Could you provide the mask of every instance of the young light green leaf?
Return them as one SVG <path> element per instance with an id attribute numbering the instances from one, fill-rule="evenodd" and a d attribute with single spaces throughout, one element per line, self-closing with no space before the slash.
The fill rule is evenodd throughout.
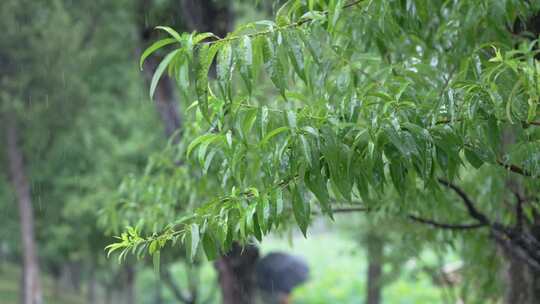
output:
<path id="1" fill-rule="evenodd" d="M 163 73 L 171 61 L 180 51 L 180 48 L 169 53 L 161 62 L 155 72 L 151 81 L 150 90 L 150 98 L 153 98 L 154 93 L 158 83 Z"/>
<path id="2" fill-rule="evenodd" d="M 165 46 L 166 46 L 174 43 L 178 41 L 172 38 L 166 38 L 157 41 L 150 46 L 145 50 L 141 56 L 139 64 L 142 71 L 143 67 L 144 62 L 151 54 Z"/>
<path id="3" fill-rule="evenodd" d="M 196 44 L 197 44 L 202 41 L 208 38 L 213 38 L 217 40 L 220 39 L 219 37 L 214 34 L 210 32 L 206 32 L 204 33 L 200 33 L 196 35 L 193 39 L 193 43 Z"/>
<path id="4" fill-rule="evenodd" d="M 176 41 L 181 42 L 181 37 L 179 33 L 170 27 L 166 26 L 157 26 L 156 29 L 162 30 L 166 32 L 176 40 Z"/>
<path id="5" fill-rule="evenodd" d="M 271 138 L 272 138 L 277 135 L 290 129 L 289 127 L 283 126 L 281 127 L 279 127 L 271 131 L 261 140 L 260 145 L 267 145 Z"/>
<path id="6" fill-rule="evenodd" d="M 189 144 L 186 153 L 187 157 L 189 157 L 194 148 L 195 148 L 199 145 L 204 142 L 211 142 L 223 136 L 224 135 L 218 134 L 208 133 L 210 134 L 205 134 L 198 137 Z"/>

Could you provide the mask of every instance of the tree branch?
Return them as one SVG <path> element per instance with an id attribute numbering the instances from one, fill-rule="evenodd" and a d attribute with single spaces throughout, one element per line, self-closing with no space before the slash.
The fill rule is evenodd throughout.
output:
<path id="1" fill-rule="evenodd" d="M 533 175 L 531 173 L 516 165 L 504 163 L 503 161 L 499 160 L 497 160 L 497 163 L 506 169 L 512 172 L 528 177 L 533 177 Z"/>
<path id="2" fill-rule="evenodd" d="M 433 226 L 437 228 L 452 230 L 470 230 L 485 227 L 488 225 L 484 223 L 468 224 L 452 224 L 442 223 L 432 220 L 419 217 L 414 215 L 408 214 L 406 217 L 416 222 Z M 351 208 L 343 208 L 333 209 L 331 213 L 342 213 L 363 212 L 368 212 L 373 211 L 366 207 L 353 207 Z"/>
<path id="3" fill-rule="evenodd" d="M 413 215 L 408 215 L 408 218 L 416 222 L 433 226 L 437 228 L 452 230 L 469 230 L 481 228 L 486 226 L 488 225 L 484 223 L 470 224 L 454 224 L 440 223 L 433 220 L 421 218 Z"/>
<path id="4" fill-rule="evenodd" d="M 473 202 L 465 192 L 460 188 L 456 185 L 444 179 L 440 178 L 437 180 L 443 185 L 448 188 L 452 189 L 463 201 L 470 215 L 481 223 L 486 225 L 490 225 L 490 220 L 475 207 Z"/>
<path id="5" fill-rule="evenodd" d="M 352 207 L 350 208 L 340 208 L 332 209 L 332 213 L 343 213 L 360 212 L 368 212 L 373 211 L 367 207 Z"/>

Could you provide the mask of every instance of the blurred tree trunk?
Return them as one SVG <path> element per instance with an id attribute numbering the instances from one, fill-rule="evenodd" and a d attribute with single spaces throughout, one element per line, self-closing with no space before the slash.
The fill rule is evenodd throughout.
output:
<path id="1" fill-rule="evenodd" d="M 504 298 L 504 303 L 509 304 L 529 304 L 540 303 L 540 273 L 529 266 L 521 259 L 517 256 L 514 249 L 499 245 L 503 256 L 506 287 Z M 517 177 L 513 175 L 509 175 L 505 182 L 505 187 L 508 193 L 512 193 L 515 198 L 516 202 L 503 202 L 510 208 L 509 212 L 514 211 L 517 223 L 515 229 L 522 230 L 529 230 L 534 236 L 536 240 L 540 240 L 540 216 L 534 211 L 534 223 L 526 223 L 523 214 L 523 205 L 525 198 L 529 196 L 522 183 L 521 177 Z M 510 127 L 503 131 L 502 144 L 502 152 L 506 153 L 515 142 L 515 133 Z M 540 16 L 537 20 L 540 21 Z"/>
<path id="2" fill-rule="evenodd" d="M 77 294 L 81 294 L 81 282 L 82 276 L 81 272 L 82 264 L 80 261 L 73 261 L 68 263 L 69 275 L 73 289 Z"/>
<path id="3" fill-rule="evenodd" d="M 23 267 L 21 297 L 21 303 L 26 304 L 39 304 L 43 303 L 41 287 L 39 277 L 39 267 L 36 244 L 34 234 L 34 218 L 31 197 L 30 186 L 25 171 L 24 157 L 20 147 L 18 128 L 14 113 L 8 113 L 5 116 L 6 126 L 5 130 L 7 143 L 6 145 L 9 168 L 10 178 L 16 194 L 18 202 L 20 223 Z"/>
<path id="4" fill-rule="evenodd" d="M 254 304 L 256 287 L 255 282 L 255 269 L 256 263 L 259 257 L 259 252 L 257 247 L 253 245 L 248 245 L 243 248 L 238 243 L 234 243 L 231 250 L 225 255 L 219 258 L 215 263 L 215 267 L 218 271 L 219 283 L 221 288 L 223 304 Z"/>
<path id="5" fill-rule="evenodd" d="M 52 297 L 55 299 L 58 299 L 60 294 L 60 277 L 58 276 L 53 275 L 52 277 L 53 283 Z"/>
<path id="6" fill-rule="evenodd" d="M 162 282 L 160 278 L 158 278 L 160 277 L 156 278 L 155 287 L 155 297 L 154 304 L 163 304 L 162 287 Z"/>
<path id="7" fill-rule="evenodd" d="M 501 248 L 504 263 L 503 266 L 505 285 L 504 304 L 533 304 L 540 303 L 540 273 L 530 267 L 506 248 Z"/>
<path id="8" fill-rule="evenodd" d="M 223 36 L 231 30 L 232 24 L 234 17 L 231 0 L 223 1 L 219 4 L 214 0 L 182 0 L 181 4 L 182 20 L 185 24 L 187 30 L 191 31 L 195 30 L 199 32 L 212 32 L 220 36 Z"/>
<path id="9" fill-rule="evenodd" d="M 96 278 L 95 263 L 90 263 L 90 268 L 88 273 L 87 290 L 87 303 L 90 304 L 97 304 L 96 289 Z"/>
<path id="10" fill-rule="evenodd" d="M 381 304 L 382 284 L 383 260 L 384 248 L 384 244 L 382 239 L 378 236 L 370 232 L 367 236 L 366 241 L 368 265 L 367 278 L 367 285 L 366 304 Z"/>
<path id="11" fill-rule="evenodd" d="M 130 263 L 126 265 L 124 269 L 125 273 L 125 294 L 126 304 L 135 304 L 135 289 L 136 271 L 134 266 Z"/>
<path id="12" fill-rule="evenodd" d="M 531 292 L 531 289 L 534 279 L 531 275 L 532 274 L 524 263 L 520 260 L 510 255 L 505 254 L 505 271 L 506 291 L 504 297 L 504 303 L 509 304 L 527 304 L 540 303 L 534 300 L 534 296 Z M 540 298 L 536 299 L 540 300 Z"/>
<path id="13" fill-rule="evenodd" d="M 111 284 L 107 284 L 105 287 L 104 299 L 104 303 L 107 304 L 112 304 L 112 296 L 113 288 Z"/>

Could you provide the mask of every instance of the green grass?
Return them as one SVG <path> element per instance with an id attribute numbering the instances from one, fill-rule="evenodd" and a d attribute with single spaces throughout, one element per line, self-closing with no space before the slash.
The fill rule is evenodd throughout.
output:
<path id="1" fill-rule="evenodd" d="M 0 303 L 5 304 L 19 304 L 19 295 L 20 277 L 21 275 L 19 267 L 12 265 L 5 264 L 0 267 Z M 82 295 L 78 295 L 62 290 L 59 293 L 58 297 L 53 297 L 53 281 L 48 277 L 43 275 L 42 280 L 45 302 L 45 303 L 66 304 L 81 304 L 85 303 L 84 297 Z"/>
<path id="2" fill-rule="evenodd" d="M 302 256 L 306 259 L 310 267 L 310 280 L 304 285 L 296 289 L 293 294 L 294 304 L 322 304 L 329 303 L 352 304 L 360 304 L 364 302 L 365 292 L 365 276 L 367 265 L 364 254 L 358 243 L 335 232 L 310 235 L 307 239 L 302 236 L 293 237 L 292 242 L 278 238 L 269 238 L 264 240 L 261 246 L 263 253 L 276 250 L 283 251 Z M 433 285 L 427 275 L 409 276 L 406 271 L 391 284 L 385 287 L 383 291 L 383 303 L 399 304 L 442 303 L 441 289 Z"/>

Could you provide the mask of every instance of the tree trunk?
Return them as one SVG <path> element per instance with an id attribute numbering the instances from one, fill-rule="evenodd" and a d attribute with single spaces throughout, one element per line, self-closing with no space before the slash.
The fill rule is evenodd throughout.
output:
<path id="1" fill-rule="evenodd" d="M 367 277 L 367 285 L 366 304 L 381 304 L 382 284 L 382 280 L 384 245 L 382 240 L 377 236 L 371 233 L 367 237 L 366 243 L 367 251 L 368 266 Z"/>
<path id="2" fill-rule="evenodd" d="M 509 304 L 533 304 L 540 303 L 540 273 L 532 269 L 521 259 L 508 247 L 504 247 L 499 245 L 500 251 L 503 257 L 506 286 L 505 285 L 504 303 Z M 522 198 L 530 196 L 525 191 L 521 179 L 509 174 L 505 182 L 505 187 L 508 193 L 513 193 L 517 200 L 514 204 L 510 203 L 504 204 L 515 209 L 516 222 L 516 229 L 525 230 L 530 231 L 536 240 L 540 239 L 539 227 L 540 221 L 537 214 L 535 214 L 535 222 L 528 225 L 524 223 L 522 205 Z M 502 140 L 502 150 L 505 154 L 515 142 L 515 134 L 511 127 L 504 130 Z"/>
<path id="3" fill-rule="evenodd" d="M 112 298 L 113 288 L 112 284 L 107 284 L 105 287 L 104 299 L 104 303 L 107 304 L 112 304 Z"/>
<path id="4" fill-rule="evenodd" d="M 505 288 L 504 301 L 505 304 L 533 304 L 540 303 L 540 273 L 536 272 L 529 267 L 518 258 L 507 252 L 503 252 L 504 264 L 504 272 L 506 284 Z"/>
<path id="5" fill-rule="evenodd" d="M 213 0 L 182 0 L 181 4 L 182 20 L 185 24 L 187 30 L 191 31 L 195 30 L 199 32 L 213 32 L 219 36 L 223 36 L 229 32 L 234 18 L 233 12 L 231 9 L 232 4 L 230 0 L 224 1 L 220 5 Z"/>
<path id="6" fill-rule="evenodd" d="M 136 272 L 134 266 L 130 264 L 129 264 L 125 266 L 125 290 L 126 304 L 135 304 L 135 286 Z"/>
<path id="7" fill-rule="evenodd" d="M 155 284 L 155 297 L 154 304 L 163 304 L 162 285 L 161 279 L 159 278 L 157 278 Z"/>
<path id="8" fill-rule="evenodd" d="M 243 249 L 239 244 L 234 243 L 229 253 L 219 258 L 215 263 L 215 267 L 218 272 L 218 278 L 222 293 L 223 304 L 250 304 L 254 303 L 255 295 L 255 269 L 256 263 L 259 257 L 259 252 L 257 247 L 253 245 L 248 245 Z"/>
<path id="9" fill-rule="evenodd" d="M 79 261 L 72 261 L 67 264 L 68 270 L 69 272 L 69 276 L 72 287 L 75 293 L 80 294 L 81 294 L 81 271 L 82 263 Z"/>
<path id="10" fill-rule="evenodd" d="M 16 121 L 13 113 L 8 113 L 5 117 L 7 123 L 6 132 L 7 146 L 6 144 L 10 176 L 11 182 L 15 190 L 18 202 L 21 234 L 23 261 L 22 286 L 21 293 L 21 303 L 26 304 L 43 304 L 41 285 L 39 279 L 39 265 L 37 257 L 37 252 L 34 234 L 34 218 L 31 197 L 30 186 L 26 175 L 23 154 L 19 145 L 19 135 Z"/>
<path id="11" fill-rule="evenodd" d="M 89 270 L 87 286 L 87 303 L 90 304 L 95 304 L 97 303 L 96 292 L 96 278 L 94 264 L 92 264 L 90 269 Z"/>
<path id="12" fill-rule="evenodd" d="M 61 288 L 60 287 L 61 282 L 60 281 L 60 277 L 58 276 L 52 276 L 53 282 L 52 297 L 55 299 L 59 299 L 60 293 Z"/>

